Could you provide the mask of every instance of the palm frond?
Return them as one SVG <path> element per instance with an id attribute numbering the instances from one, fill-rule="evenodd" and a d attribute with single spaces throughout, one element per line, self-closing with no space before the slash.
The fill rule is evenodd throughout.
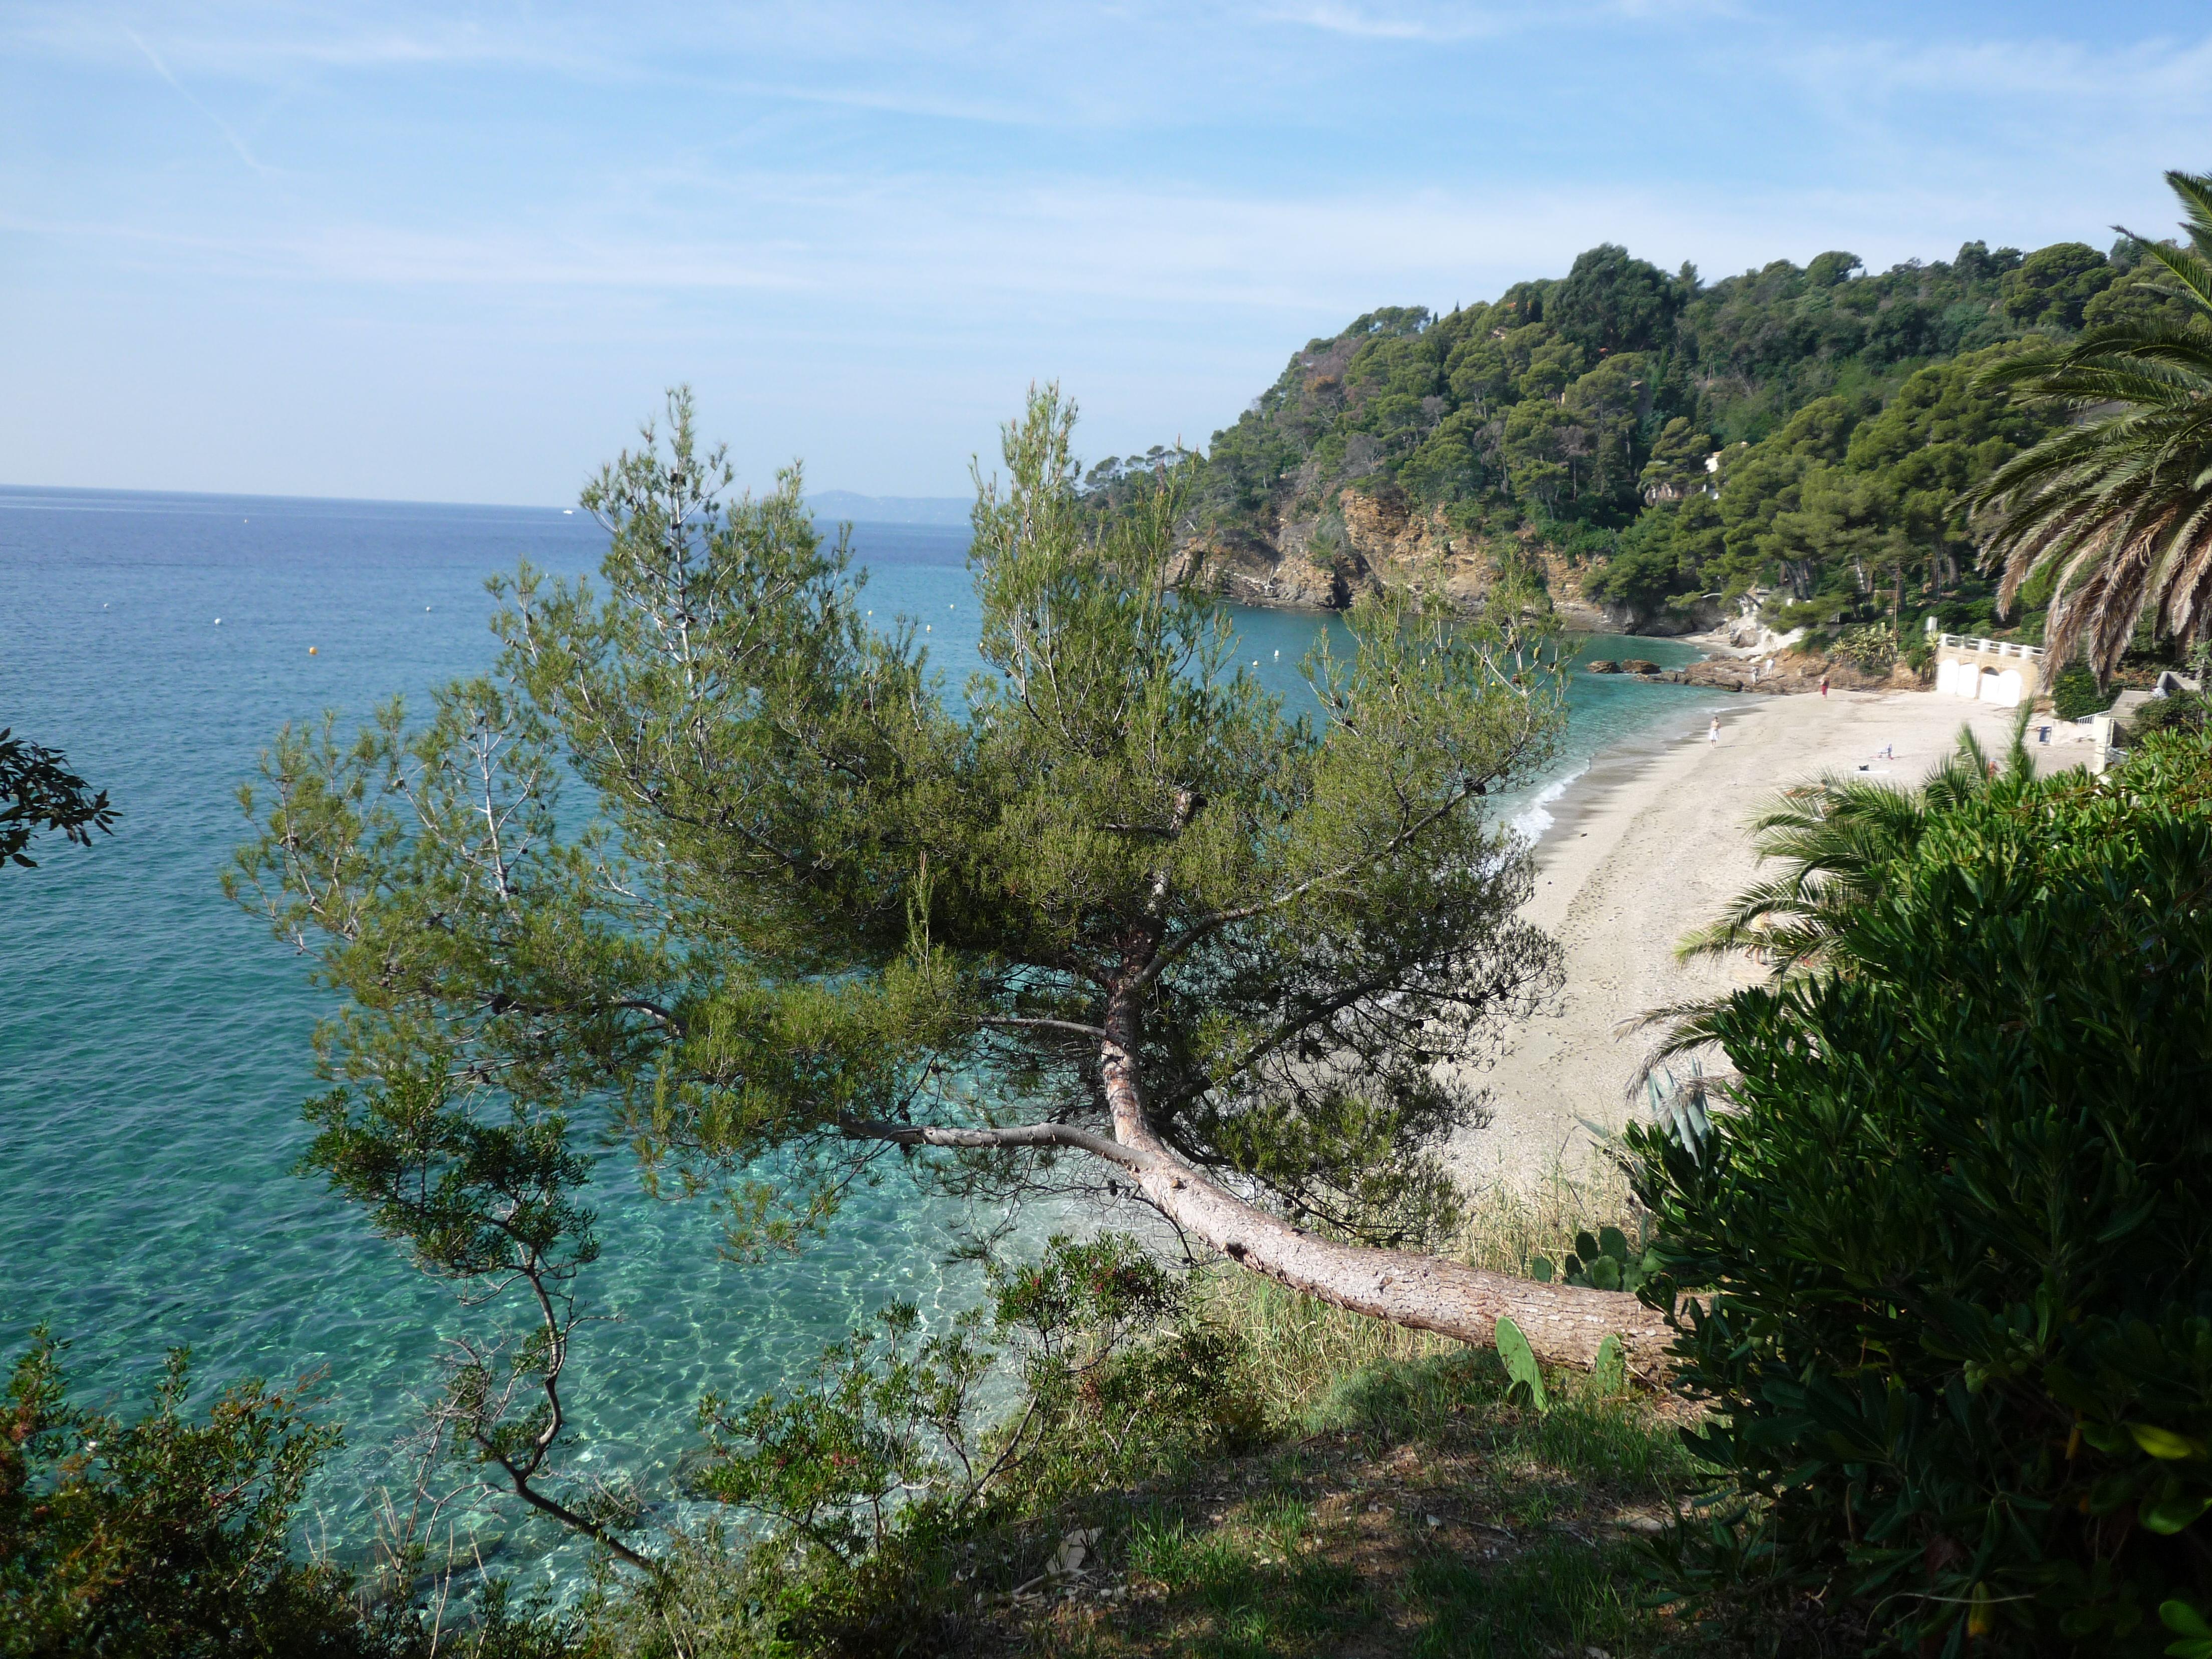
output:
<path id="1" fill-rule="evenodd" d="M 2176 247 L 2135 238 L 2160 273 L 2156 286 L 2183 301 L 2194 313 L 2185 325 L 2117 325 L 2087 332 L 2068 348 L 2007 359 L 1984 371 L 1980 380 L 2024 400 L 2074 410 L 2075 422 L 2000 466 L 1965 502 L 1993 523 L 1984 543 L 1984 564 L 1998 568 L 2000 610 L 2008 611 L 2026 583 L 2049 570 L 2053 577 L 2045 642 L 2050 660 L 2061 664 L 2080 649 L 2101 679 L 2109 678 L 2146 613 L 2182 639 L 2203 638 L 2212 621 L 2212 175 L 2167 173 L 2183 208 L 2188 245 Z"/>
<path id="2" fill-rule="evenodd" d="M 1971 727 L 1961 727 L 1954 749 L 1912 789 L 1833 774 L 1779 793 L 1748 825 L 1760 860 L 1783 867 L 1737 895 L 1720 917 L 1680 939 L 1675 953 L 1682 960 L 1748 952 L 1780 983 L 1819 972 L 1850 972 L 1852 965 L 1838 952 L 1857 916 L 1881 898 L 1892 871 L 1919 845 L 1935 822 L 1990 789 L 1999 776 L 2014 782 L 2034 773 L 2026 743 L 2028 709 L 2014 723 L 2001 772 Z M 1716 1042 L 1713 1022 L 1727 999 L 1654 1009 L 1621 1028 L 1627 1031 L 1656 1030 L 1661 1036 L 1630 1087 L 1633 1096 L 1655 1068 L 1670 1060 L 1709 1048 Z"/>

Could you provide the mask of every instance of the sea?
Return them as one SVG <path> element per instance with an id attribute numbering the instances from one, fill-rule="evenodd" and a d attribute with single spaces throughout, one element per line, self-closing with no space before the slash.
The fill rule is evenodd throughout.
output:
<path id="1" fill-rule="evenodd" d="M 0 726 L 55 748 L 118 810 L 115 832 L 84 849 L 42 837 L 33 868 L 0 868 L 0 1364 L 11 1364 L 41 1324 L 59 1339 L 76 1397 L 128 1412 L 142 1407 L 169 1349 L 189 1348 L 198 1399 L 233 1379 L 311 1380 L 320 1414 L 343 1424 L 344 1441 L 313 1487 L 308 1539 L 343 1556 L 365 1547 L 378 1486 L 403 1478 L 402 1446 L 435 1389 L 442 1342 L 465 1326 L 451 1298 L 295 1165 L 310 1136 L 300 1108 L 314 1090 L 309 1033 L 333 1003 L 308 983 L 307 963 L 221 894 L 220 876 L 247 830 L 236 795 L 279 727 L 336 713 L 343 729 L 385 699 L 488 668 L 495 653 L 485 580 L 525 562 L 561 576 L 593 570 L 605 535 L 581 510 L 0 488 Z M 576 1467 L 665 1504 L 695 1440 L 693 1410 L 704 1391 L 743 1399 L 801 1381 L 819 1349 L 896 1297 L 944 1319 L 977 1297 L 974 1269 L 951 1261 L 978 1218 L 896 1182 L 857 1194 L 825 1240 L 797 1256 L 741 1266 L 720 1256 L 720 1226 L 707 1205 L 647 1196 L 624 1154 L 601 1156 L 592 1190 L 605 1249 L 582 1289 L 599 1321 L 581 1332 L 569 1385 Z M 850 529 L 876 619 L 910 617 L 951 687 L 981 665 L 963 528 L 861 522 Z M 1504 808 L 1533 837 L 1549 823 L 1547 805 L 1596 752 L 1684 740 L 1717 700 L 1693 688 L 1577 674 L 1559 766 Z M 1311 698 L 1295 668 L 1325 617 L 1237 609 L 1239 654 L 1296 705 Z M 574 1583 L 581 1558 L 542 1524 L 493 1512 L 483 1542 L 495 1567 L 524 1583 Z M 1674 641 L 1590 635 L 1580 654 L 1685 663 L 1698 653 Z"/>

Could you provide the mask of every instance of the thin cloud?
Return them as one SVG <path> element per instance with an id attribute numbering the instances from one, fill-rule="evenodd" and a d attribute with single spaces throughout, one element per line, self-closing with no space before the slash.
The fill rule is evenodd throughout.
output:
<path id="1" fill-rule="evenodd" d="M 930 332 L 1005 304 L 1161 318 L 1243 310 L 1286 316 L 1285 340 L 1314 320 L 1340 322 L 1376 303 L 1449 304 L 1483 298 L 1519 277 L 1563 274 L 1577 252 L 1609 240 L 1667 267 L 1691 258 L 1711 275 L 1849 246 L 1878 268 L 1911 258 L 1943 258 L 1966 236 L 2021 236 L 2022 227 L 1973 196 L 1888 190 L 1740 192 L 1700 203 L 1657 199 L 1629 186 L 1285 198 L 1132 188 L 1102 180 L 1027 183 L 936 178 L 760 174 L 723 179 L 718 210 L 703 216 L 672 206 L 539 229 L 512 224 L 466 234 L 363 220 L 265 236 L 149 235 L 128 227 L 0 217 L 14 231 L 62 241 L 104 240 L 149 270 L 197 270 L 232 281 L 357 289 L 487 290 L 544 297 L 622 291 L 644 295 L 757 295 L 793 319 L 863 307 L 878 325 Z M 2054 203 L 2044 216 L 2042 240 L 2082 234 L 2099 223 Z"/>
<path id="2" fill-rule="evenodd" d="M 2063 40 L 1982 40 L 1911 46 L 1884 40 L 1826 43 L 1808 59 L 1808 66 L 1828 75 L 1842 70 L 1856 74 L 1869 90 L 1890 93 L 1942 92 L 1950 96 L 2002 100 L 2061 99 L 2071 103 L 2139 106 L 2150 100 L 2191 99 L 2198 105 L 2186 112 L 2194 119 L 2212 88 L 2212 37 L 2190 45 L 2168 40 L 2141 40 L 2104 51 Z"/>
<path id="3" fill-rule="evenodd" d="M 2212 161 L 2212 142 L 2201 113 L 2212 100 L 2212 35 L 2193 42 L 2137 40 L 2106 47 L 2057 40 L 1968 40 L 1911 44 L 1881 39 L 1818 39 L 1771 53 L 1768 69 L 1795 88 L 1805 110 L 1830 134 L 1838 153 L 1856 156 L 1864 179 L 1944 177 L 1955 194 L 1978 196 L 1991 224 L 2048 223 L 2051 204 L 2101 203 L 2094 219 L 2067 234 L 2098 241 L 2105 226 L 2131 213 L 2162 218 L 2170 202 L 2157 175 L 2166 167 L 2202 168 Z M 2031 179 L 2033 199 L 2022 200 L 2022 189 Z"/>
<path id="4" fill-rule="evenodd" d="M 197 76 L 244 81 L 283 79 L 311 69 L 405 70 L 447 64 L 512 63 L 580 66 L 588 59 L 558 49 L 562 31 L 544 26 L 525 32 L 495 31 L 434 18 L 408 27 L 380 20 L 364 26 L 335 16 L 303 21 L 292 10 L 234 6 L 186 23 L 170 19 L 160 33 L 166 52 L 155 59 L 164 76 L 176 85 L 175 67 Z M 92 5 L 32 5 L 12 9 L 0 26 L 0 38 L 21 52 L 76 63 L 112 61 L 118 32 L 142 52 L 155 56 L 146 40 L 112 9 Z"/>
<path id="5" fill-rule="evenodd" d="M 276 171 L 262 162 L 232 125 L 190 91 L 148 43 L 134 31 L 125 27 L 122 31 L 161 77 L 182 99 L 214 126 L 240 160 L 252 170 L 267 177 Z"/>
<path id="6" fill-rule="evenodd" d="M 1425 40 L 1458 40 L 1503 33 L 1510 25 L 1493 16 L 1480 14 L 1463 15 L 1450 21 L 1395 10 L 1346 3 L 1317 3 L 1272 12 L 1273 19 L 1321 32 L 1360 39 L 1401 41 Z"/>
<path id="7" fill-rule="evenodd" d="M 1439 43 L 1463 42 L 1602 21 L 1660 19 L 1676 23 L 1687 15 L 1725 15 L 1735 10 L 1729 0 L 1592 0 L 1580 4 L 1563 1 L 1541 9 L 1492 9 L 1462 5 L 1360 3 L 1358 0 L 1314 0 L 1313 3 L 1271 9 L 1261 14 L 1268 19 L 1323 33 L 1373 40 Z"/>
<path id="8" fill-rule="evenodd" d="M 947 398 L 1000 410 L 1030 373 L 1060 371 L 1132 429 L 1209 431 L 1273 376 L 1291 348 L 1379 304 L 1474 301 L 1610 240 L 1668 268 L 1690 258 L 1711 276 L 1843 246 L 1876 265 L 1948 256 L 1961 241 L 2102 240 L 2116 218 L 2153 232 L 2172 217 L 2157 168 L 2204 164 L 2212 26 L 2176 10 L 2155 25 L 2106 12 L 1901 21 L 1893 40 L 1863 21 L 1745 3 L 1735 24 L 1694 27 L 1723 0 L 1237 0 L 788 5 L 497 0 L 439 11 L 418 0 L 218 0 L 125 13 L 105 0 L 0 3 L 0 94 L 40 161 L 0 174 L 0 228 L 20 251 L 5 283 L 34 355 L 18 368 L 52 456 L 103 427 L 87 356 L 113 353 L 155 402 L 205 410 L 194 430 L 263 431 L 271 396 L 377 446 L 477 388 L 544 385 L 530 413 L 550 434 L 592 419 L 587 403 L 720 364 L 769 428 L 813 418 L 853 483 L 943 445 Z M 209 121 L 224 145 L 176 143 L 185 119 Z M 264 144 L 299 187 L 265 188 Z M 193 113 L 149 91 L 146 64 Z"/>

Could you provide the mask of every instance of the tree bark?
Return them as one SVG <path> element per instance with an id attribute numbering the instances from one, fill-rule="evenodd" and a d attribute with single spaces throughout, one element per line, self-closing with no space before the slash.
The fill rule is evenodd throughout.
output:
<path id="1" fill-rule="evenodd" d="M 1049 1146 L 1090 1152 L 1128 1171 L 1144 1198 L 1182 1231 L 1245 1268 L 1336 1307 L 1480 1346 L 1494 1346 L 1498 1319 L 1511 1317 L 1540 1360 L 1591 1370 L 1606 1336 L 1619 1336 L 1630 1375 L 1650 1382 L 1666 1376 L 1673 1334 L 1663 1316 L 1631 1294 L 1537 1282 L 1431 1255 L 1343 1243 L 1311 1236 L 1250 1203 L 1174 1154 L 1150 1123 L 1139 1063 L 1142 998 L 1158 965 L 1167 883 L 1163 872 L 1154 877 L 1150 916 L 1133 933 L 1108 994 L 1103 1027 L 1062 1026 L 1099 1037 L 1102 1088 L 1112 1120 L 1112 1138 L 1061 1123 L 970 1130 L 847 1120 L 839 1126 L 848 1134 L 908 1144 L 973 1149 Z M 1179 832 L 1202 803 L 1188 794 L 1179 797 L 1170 836 Z"/>
<path id="2" fill-rule="evenodd" d="M 1536 1282 L 1433 1256 L 1340 1243 L 1308 1235 L 1239 1198 L 1178 1158 L 1141 1121 L 1133 1145 L 1118 1118 L 1115 1139 L 1058 1123 L 975 1130 L 848 1120 L 839 1125 L 846 1134 L 908 1145 L 973 1149 L 1048 1146 L 1091 1153 L 1129 1172 L 1142 1194 L 1184 1232 L 1253 1272 L 1333 1305 L 1413 1328 L 1430 1330 L 1474 1346 L 1494 1346 L 1497 1320 L 1512 1317 L 1540 1358 L 1551 1364 L 1589 1370 L 1607 1334 L 1620 1336 L 1630 1374 L 1649 1382 L 1661 1381 L 1670 1368 L 1666 1352 L 1673 1336 L 1663 1317 L 1629 1294 Z"/>
<path id="3" fill-rule="evenodd" d="M 1631 1373 L 1650 1381 L 1664 1376 L 1672 1334 L 1662 1316 L 1630 1294 L 1542 1284 L 1430 1255 L 1346 1244 L 1309 1235 L 1238 1197 L 1173 1155 L 1149 1122 L 1138 1065 L 1139 990 L 1149 951 L 1139 948 L 1109 997 L 1101 1052 L 1103 1084 L 1118 1146 L 1143 1156 L 1128 1164 L 1143 1194 L 1179 1228 L 1249 1270 L 1331 1304 L 1413 1328 L 1429 1330 L 1474 1346 L 1494 1346 L 1497 1321 L 1510 1316 L 1540 1359 L 1589 1370 L 1607 1335 L 1620 1336 Z"/>

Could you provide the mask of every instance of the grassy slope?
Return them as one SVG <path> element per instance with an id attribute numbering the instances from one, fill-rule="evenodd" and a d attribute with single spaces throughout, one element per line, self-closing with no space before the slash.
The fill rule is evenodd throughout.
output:
<path id="1" fill-rule="evenodd" d="M 1085 1571 L 988 1600 L 976 1632 L 978 1650 L 1057 1656 L 1436 1656 L 1656 1654 L 1676 1644 L 1679 1632 L 1667 1614 L 1639 1604 L 1643 1581 L 1633 1559 L 1636 1534 L 1655 1530 L 1689 1485 L 1692 1470 L 1661 1413 L 1647 1402 L 1568 1396 L 1544 1414 L 1510 1401 L 1493 1356 L 1463 1354 L 1376 1363 L 1331 1381 L 1296 1430 L 1255 1455 L 1198 1467 L 1146 1491 L 1097 1493 L 1067 1506 L 1066 1522 L 1102 1529 Z"/>
<path id="2" fill-rule="evenodd" d="M 1685 1408 L 1647 1395 L 1603 1397 L 1581 1376 L 1555 1374 L 1548 1412 L 1511 1395 L 1497 1357 L 1333 1310 L 1241 1272 L 1216 1268 L 1204 1277 L 1200 1317 L 1237 1334 L 1231 1382 L 1266 1430 L 1234 1455 L 1135 1456 L 1138 1478 L 1085 1475 L 1079 1458 L 1023 1500 L 947 1532 L 910 1539 L 894 1559 L 847 1580 L 802 1575 L 766 1592 L 724 1541 L 695 1538 L 669 1601 L 623 1598 L 605 1607 L 575 1653 L 627 1659 L 793 1659 L 806 1652 L 1230 1659 L 1235 1656 L 1634 1656 L 1716 1650 L 1711 1626 L 1691 1632 L 1649 1601 L 1639 1550 L 1698 1482 L 1676 1432 Z M 1610 1173 L 1576 1181 L 1559 1171 L 1533 1194 L 1484 1193 L 1455 1253 L 1486 1267 L 1518 1272 L 1534 1253 L 1563 1257 L 1577 1225 L 1626 1218 L 1626 1190 Z M 759 1615 L 764 1593 L 798 1620 L 780 1638 Z M 1090 1535 L 1074 1571 L 1053 1571 L 1072 1534 Z"/>

